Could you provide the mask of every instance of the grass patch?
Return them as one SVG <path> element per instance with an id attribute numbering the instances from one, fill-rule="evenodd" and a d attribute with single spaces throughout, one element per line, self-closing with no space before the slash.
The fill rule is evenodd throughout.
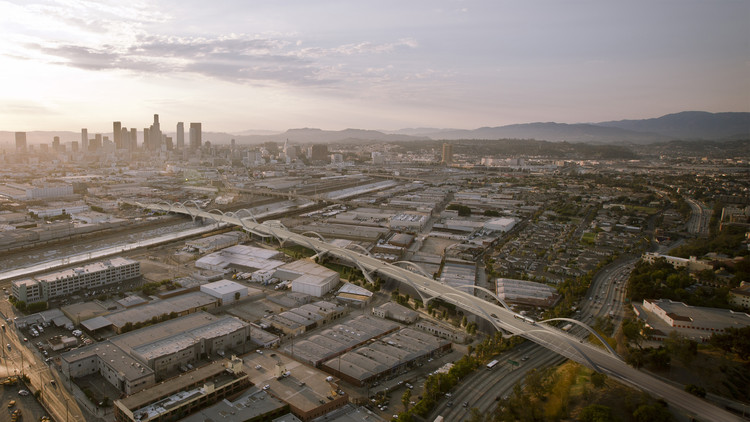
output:
<path id="1" fill-rule="evenodd" d="M 629 211 L 633 211 L 640 212 L 650 215 L 656 214 L 659 210 L 658 208 L 649 207 L 645 206 L 633 205 L 626 205 L 626 209 Z"/>
<path id="2" fill-rule="evenodd" d="M 596 233 L 592 232 L 585 232 L 582 237 L 581 240 L 582 243 L 594 244 L 596 239 Z"/>
<path id="3" fill-rule="evenodd" d="M 296 245 L 291 245 L 293 246 L 288 246 L 277 249 L 283 253 L 294 258 L 304 258 L 311 257 L 317 253 L 313 250 L 304 246 Z"/>

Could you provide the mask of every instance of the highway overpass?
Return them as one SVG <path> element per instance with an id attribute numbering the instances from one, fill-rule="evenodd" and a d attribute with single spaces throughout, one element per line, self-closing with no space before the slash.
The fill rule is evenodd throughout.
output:
<path id="1" fill-rule="evenodd" d="M 498 329 L 523 337 L 559 354 L 665 400 L 698 420 L 713 421 L 737 421 L 742 419 L 649 374 L 630 367 L 605 344 L 599 347 L 543 322 L 537 322 L 516 314 L 500 301 L 493 303 L 479 298 L 468 292 L 454 288 L 431 278 L 415 264 L 407 263 L 414 271 L 372 257 L 363 249 L 362 253 L 328 244 L 320 235 L 316 238 L 294 233 L 286 229 L 280 222 L 273 220 L 260 223 L 246 210 L 225 213 L 219 210 L 205 211 L 178 203 L 163 202 L 158 204 L 136 204 L 147 209 L 185 214 L 195 218 L 202 218 L 238 226 L 249 232 L 266 238 L 271 237 L 283 244 L 291 243 L 307 247 L 315 251 L 318 256 L 326 255 L 353 263 L 370 279 L 376 273 L 382 277 L 394 279 L 412 287 L 426 304 L 437 297 L 466 311 L 485 318 Z M 589 327 L 579 321 L 567 320 L 583 326 L 593 333 Z"/>

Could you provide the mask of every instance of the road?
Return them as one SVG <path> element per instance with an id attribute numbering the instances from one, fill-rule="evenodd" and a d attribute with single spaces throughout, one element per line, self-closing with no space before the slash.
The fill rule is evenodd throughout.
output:
<path id="1" fill-rule="evenodd" d="M 691 198 L 685 197 L 686 200 L 690 206 L 691 210 L 691 216 L 687 224 L 687 231 L 692 234 L 705 237 L 709 236 L 709 224 L 712 214 L 712 210 L 701 203 Z"/>
<path id="2" fill-rule="evenodd" d="M 519 335 L 559 354 L 658 397 L 702 420 L 711 421 L 736 421 L 740 419 L 732 414 L 652 376 L 629 366 L 617 356 L 604 349 L 583 341 L 573 335 L 541 322 L 537 323 L 523 318 L 503 305 L 488 302 L 469 293 L 449 286 L 433 279 L 416 265 L 407 263 L 415 272 L 390 263 L 383 262 L 371 256 L 335 246 L 317 238 L 311 238 L 289 231 L 277 221 L 267 221 L 262 224 L 225 215 L 220 215 L 182 206 L 169 206 L 161 204 L 138 205 L 148 209 L 189 214 L 243 227 L 247 231 L 261 235 L 271 235 L 282 243 L 290 242 L 316 250 L 318 256 L 328 255 L 351 262 L 363 271 L 367 278 L 376 273 L 411 286 L 420 297 L 425 305 L 431 300 L 439 298 L 486 319 L 496 327 L 514 335 Z"/>
<path id="3" fill-rule="evenodd" d="M 6 330 L 2 332 L 2 345 L 5 356 L 3 362 L 8 370 L 12 369 L 14 373 L 27 375 L 34 390 L 42 390 L 40 399 L 56 421 L 87 421 L 75 399 L 69 391 L 62 387 L 62 378 L 54 371 L 31 350 L 25 346 L 31 343 L 22 342 L 13 325 L 6 324 Z M 50 380 L 55 380 L 55 385 L 51 384 Z M 9 343 L 11 350 L 6 349 Z M 1 317 L 5 320 L 5 315 Z"/>

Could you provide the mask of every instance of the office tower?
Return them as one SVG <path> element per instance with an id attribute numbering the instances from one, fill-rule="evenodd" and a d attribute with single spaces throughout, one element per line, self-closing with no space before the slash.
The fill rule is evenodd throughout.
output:
<path id="1" fill-rule="evenodd" d="M 73 153 L 77 153 L 79 150 L 79 142 L 77 141 L 72 141 L 71 144 L 71 150 Z"/>
<path id="2" fill-rule="evenodd" d="M 143 131 L 143 138 L 144 136 L 143 143 L 143 147 L 146 151 L 151 149 L 150 132 L 149 128 L 144 128 Z"/>
<path id="3" fill-rule="evenodd" d="M 201 123 L 190 123 L 189 135 L 190 149 L 192 150 L 199 149 L 202 144 L 202 127 Z"/>
<path id="4" fill-rule="evenodd" d="M 233 152 L 235 149 L 236 143 L 235 139 L 231 139 L 230 143 L 230 147 Z"/>
<path id="5" fill-rule="evenodd" d="M 115 148 L 117 149 L 121 149 L 123 148 L 122 141 L 122 135 L 121 131 L 122 129 L 121 122 L 117 121 L 113 122 L 113 139 L 115 144 Z"/>
<path id="6" fill-rule="evenodd" d="M 441 163 L 450 166 L 452 163 L 452 144 L 446 143 L 444 143 L 442 147 L 442 159 Z"/>
<path id="7" fill-rule="evenodd" d="M 149 128 L 148 144 L 148 149 L 153 150 L 161 150 L 163 142 L 162 138 L 162 134 L 160 128 L 159 118 L 158 114 L 154 114 L 154 120 L 153 124 Z"/>
<path id="8" fill-rule="evenodd" d="M 121 148 L 123 149 L 130 150 L 131 148 L 130 135 L 130 131 L 125 127 L 124 126 L 121 130 Z"/>
<path id="9" fill-rule="evenodd" d="M 130 140 L 131 144 L 130 146 L 130 150 L 133 151 L 137 150 L 138 143 L 137 142 L 137 131 L 135 128 L 131 128 L 130 131 Z"/>
<path id="10" fill-rule="evenodd" d="M 26 132 L 15 132 L 15 137 L 16 151 L 19 152 L 26 152 L 27 150 L 27 145 Z"/>
<path id="11" fill-rule="evenodd" d="M 81 131 L 81 148 L 84 152 L 88 150 L 89 141 L 88 137 L 87 130 L 86 128 L 82 128 Z"/>
<path id="12" fill-rule="evenodd" d="M 60 152 L 61 148 L 60 147 L 60 140 L 59 136 L 54 136 L 53 138 L 52 147 L 52 151 L 55 152 Z"/>
<path id="13" fill-rule="evenodd" d="M 329 156 L 327 145 L 323 144 L 316 144 L 311 146 L 310 159 L 314 161 L 327 161 Z"/>
<path id="14" fill-rule="evenodd" d="M 165 146 L 167 151 L 172 151 L 173 149 L 173 142 L 172 137 L 167 137 L 169 136 L 165 137 Z"/>
<path id="15" fill-rule="evenodd" d="M 177 124 L 176 137 L 176 147 L 179 151 L 180 150 L 184 149 L 184 123 L 182 122 L 178 122 Z"/>
<path id="16" fill-rule="evenodd" d="M 94 152 L 96 152 L 102 148 L 102 135 L 100 134 L 96 134 L 94 139 L 90 140 L 89 145 L 89 151 Z"/>

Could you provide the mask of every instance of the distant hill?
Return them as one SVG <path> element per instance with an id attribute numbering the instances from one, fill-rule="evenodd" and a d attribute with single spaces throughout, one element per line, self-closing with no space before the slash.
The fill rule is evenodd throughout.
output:
<path id="1" fill-rule="evenodd" d="M 704 139 L 715 140 L 725 138 L 735 138 L 739 137 L 750 138 L 750 113 L 743 112 L 712 113 L 699 111 L 688 111 L 666 115 L 658 118 L 638 120 L 625 120 L 596 123 L 597 126 L 616 128 L 633 131 L 655 133 L 673 138 L 677 138 L 689 140 L 694 139 Z"/>
<path id="2" fill-rule="evenodd" d="M 368 141 L 385 142 L 395 142 L 415 140 L 426 140 L 430 138 L 423 136 L 415 136 L 396 134 L 387 134 L 376 130 L 347 129 L 339 131 L 330 131 L 313 128 L 301 128 L 297 129 L 290 129 L 283 133 L 274 135 L 258 135 L 242 137 L 243 143 L 255 144 L 265 142 L 272 141 L 281 143 L 288 139 L 292 143 L 319 143 L 364 142 Z"/>
<path id="3" fill-rule="evenodd" d="M 564 124 L 551 122 L 545 123 L 540 123 L 519 124 L 496 127 L 486 127 L 470 130 L 441 131 L 436 133 L 424 134 L 433 139 L 456 140 L 461 139 L 527 139 L 544 140 L 558 142 L 562 141 L 592 143 L 619 143 L 623 142 L 646 143 L 668 140 L 668 138 L 657 134 L 637 132 L 623 129 L 604 127 L 588 124 Z"/>

